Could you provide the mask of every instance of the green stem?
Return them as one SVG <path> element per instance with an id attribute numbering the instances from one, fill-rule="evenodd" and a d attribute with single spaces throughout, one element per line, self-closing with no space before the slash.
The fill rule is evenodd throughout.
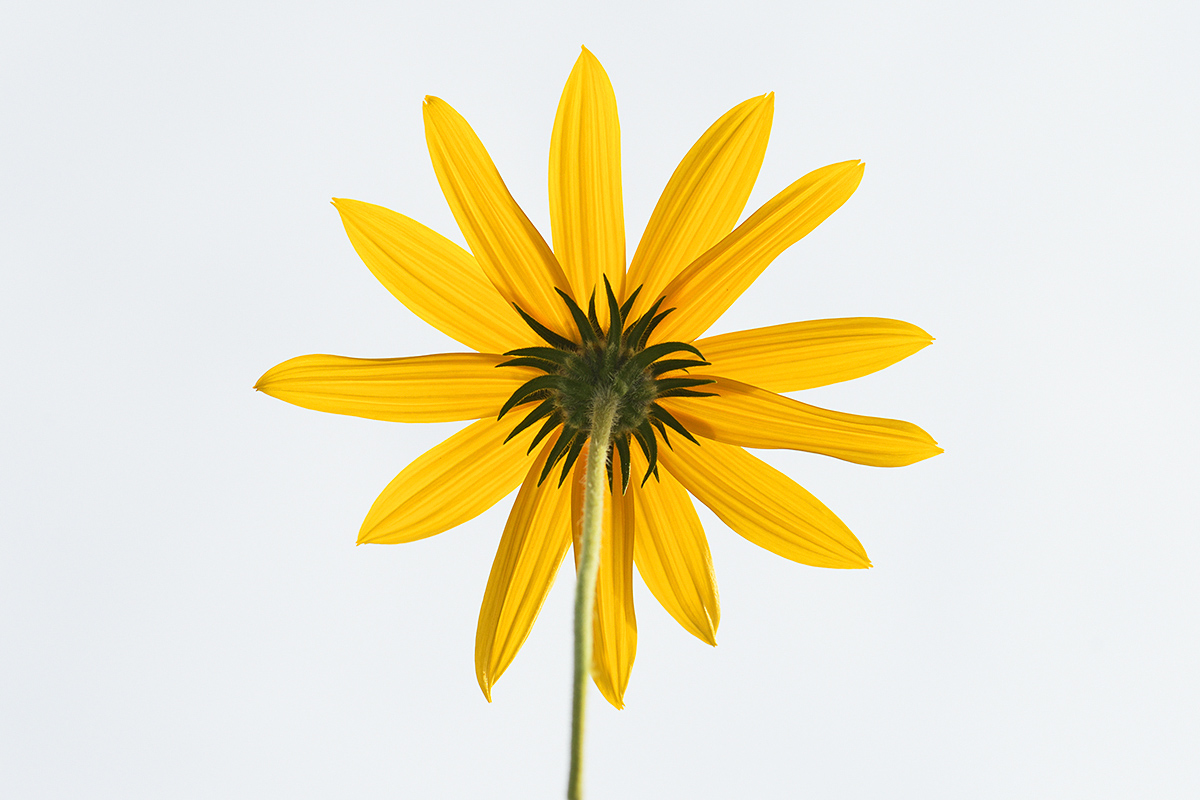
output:
<path id="1" fill-rule="evenodd" d="M 602 528 L 607 456 L 619 398 L 613 392 L 596 396 L 593 404 L 585 482 L 584 503 L 575 604 L 574 633 L 574 659 L 570 770 L 567 796 L 569 800 L 582 800 L 582 775 L 584 716 L 587 682 L 592 656 L 593 620 Z"/>

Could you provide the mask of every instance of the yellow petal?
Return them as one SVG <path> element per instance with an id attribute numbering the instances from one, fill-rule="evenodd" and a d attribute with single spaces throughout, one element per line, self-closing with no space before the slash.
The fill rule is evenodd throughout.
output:
<path id="1" fill-rule="evenodd" d="M 671 177 L 653 212 L 631 262 L 625 291 L 643 286 L 633 312 L 638 315 L 648 308 L 672 279 L 690 263 L 732 230 L 744 208 L 761 166 L 767 145 L 773 113 L 773 93 L 747 100 L 727 112 L 708 129 L 688 152 Z"/>
<path id="2" fill-rule="evenodd" d="M 629 490 L 634 496 L 636 534 L 634 556 L 638 572 L 654 596 L 684 629 L 711 645 L 716 645 L 715 633 L 719 623 L 719 601 L 708 543 L 702 526 L 688 493 L 666 469 L 659 469 L 658 479 L 652 477 L 642 486 L 638 485 L 647 465 L 644 455 L 635 450 L 632 459 L 633 478 Z"/>
<path id="3" fill-rule="evenodd" d="M 491 702 L 491 688 L 510 664 L 525 641 L 553 584 L 556 574 L 571 543 L 570 492 L 549 478 L 538 487 L 537 480 L 553 442 L 553 438 L 542 447 L 526 475 L 505 527 L 486 587 L 477 627 L 475 657 L 477 678 L 486 698 Z"/>
<path id="4" fill-rule="evenodd" d="M 902 321 L 870 317 L 803 321 L 725 334 L 698 340 L 695 344 L 711 364 L 707 371 L 775 392 L 787 392 L 819 387 L 864 376 L 896 363 L 930 344 L 933 338 L 920 328 Z"/>
<path id="5" fill-rule="evenodd" d="M 506 443 L 502 443 L 520 419 L 521 414 L 512 414 L 503 420 L 483 419 L 470 425 L 420 456 L 394 478 L 374 502 L 360 528 L 358 543 L 394 544 L 415 541 L 450 529 L 479 515 L 516 488 L 534 457 L 525 453 L 534 435 L 534 428 L 527 429 Z"/>
<path id="6" fill-rule="evenodd" d="M 752 542 L 782 557 L 812 566 L 834 568 L 863 568 L 871 566 L 864 549 L 845 524 L 817 499 L 785 475 L 738 447 L 704 439 L 699 446 L 678 438 L 674 450 L 660 447 L 659 460 L 683 486 L 737 533 Z"/>
<path id="7" fill-rule="evenodd" d="M 756 448 L 785 448 L 822 454 L 859 464 L 883 467 L 905 466 L 944 452 L 922 428 L 904 421 L 848 414 L 815 407 L 750 385 L 714 376 L 695 375 L 716 381 L 699 389 L 717 394 L 713 397 L 677 397 L 660 399 L 659 403 L 678 419 L 691 433 L 728 444 Z"/>
<path id="8" fill-rule="evenodd" d="M 359 256 L 384 287 L 419 317 L 466 346 L 481 352 L 499 353 L 537 341 L 529 328 L 490 283 L 472 256 L 455 243 L 409 218 L 383 207 L 354 200 L 335 198 L 333 202 L 340 215 L 349 239 Z"/>
<path id="9" fill-rule="evenodd" d="M 571 287 L 549 247 L 511 195 L 486 150 L 466 121 L 447 102 L 435 97 L 427 97 L 423 106 L 427 142 L 438 181 L 462 232 L 479 265 L 506 302 L 518 304 L 525 312 L 565 336 L 575 329 L 563 300 L 553 291 L 556 287 L 568 293 Z"/>
<path id="10" fill-rule="evenodd" d="M 635 658 L 637 637 L 632 588 L 632 573 L 635 525 L 633 496 L 629 493 L 613 495 L 610 487 L 605 493 L 603 526 L 594 615 L 592 677 L 604 697 L 616 708 L 623 708 L 623 698 Z M 582 532 L 584 481 L 587 453 L 585 448 L 575 467 L 571 480 L 573 534 L 578 561 L 578 545 Z M 613 472 L 619 476 L 619 454 L 613 451 Z"/>
<path id="11" fill-rule="evenodd" d="M 732 232 L 685 268 L 664 290 L 665 300 L 662 307 L 679 309 L 667 317 L 654 333 L 653 341 L 691 341 L 703 333 L 742 293 L 780 253 L 810 232 L 842 205 L 853 193 L 861 181 L 864 167 L 860 161 L 847 161 L 815 170 L 792 184 L 769 201 Z"/>
<path id="12" fill-rule="evenodd" d="M 275 366 L 260 378 L 255 388 L 267 394 L 295 405 L 314 410 L 396 422 L 435 422 L 477 419 L 498 414 L 503 404 L 522 384 L 540 373 L 536 370 L 518 367 L 496 368 L 506 357 L 476 353 L 456 353 L 392 359 L 361 359 L 330 355 L 307 355 L 294 358 Z"/>
<path id="13" fill-rule="evenodd" d="M 567 81 L 557 110 L 550 148 L 549 193 L 554 252 L 573 289 L 573 297 L 585 308 L 602 275 L 606 274 L 619 298 L 622 292 L 625 267 L 625 246 L 621 175 L 620 136 L 615 95 L 607 74 L 597 59 L 584 47 Z M 602 324 L 607 325 L 607 304 L 598 301 L 597 309 Z M 604 299 L 602 288 L 598 300 Z"/>

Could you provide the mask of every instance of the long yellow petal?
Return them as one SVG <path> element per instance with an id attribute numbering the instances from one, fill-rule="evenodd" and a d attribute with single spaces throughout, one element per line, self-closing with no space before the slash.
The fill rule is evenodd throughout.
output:
<path id="1" fill-rule="evenodd" d="M 653 212 L 631 262 L 626 285 L 627 293 L 643 285 L 633 313 L 640 314 L 659 297 L 663 289 L 690 263 L 732 230 L 744 208 L 761 166 L 769 137 L 773 113 L 773 93 L 747 100 L 731 109 L 711 126 L 690 149 L 671 177 Z"/>
<path id="2" fill-rule="evenodd" d="M 260 378 L 255 388 L 267 394 L 295 405 L 314 410 L 396 422 L 431 422 L 454 421 L 495 416 L 512 393 L 540 371 L 519 367 L 497 369 L 506 357 L 477 353 L 455 353 L 391 359 L 361 359 L 330 355 L 305 355 L 288 360 L 272 368 Z"/>
<path id="3" fill-rule="evenodd" d="M 555 119 L 550 148 L 549 193 L 554 252 L 573 289 L 573 296 L 584 308 L 602 275 L 606 275 L 619 297 L 623 289 L 625 266 L 625 242 L 621 174 L 620 133 L 615 95 L 606 72 L 591 52 L 583 48 L 563 91 Z M 597 308 L 602 324 L 607 325 L 608 304 L 598 303 Z"/>
<path id="4" fill-rule="evenodd" d="M 658 479 L 652 477 L 642 486 L 638 485 L 647 465 L 643 455 L 635 449 L 632 460 L 633 476 L 629 490 L 634 496 L 636 534 L 634 556 L 638 572 L 654 596 L 684 629 L 711 645 L 716 645 L 715 635 L 720 617 L 719 601 L 709 547 L 703 528 L 688 493 L 666 469 L 660 469 Z"/>
<path id="5" fill-rule="evenodd" d="M 512 414 L 503 420 L 483 419 L 470 425 L 420 456 L 394 478 L 374 502 L 360 529 L 358 543 L 393 544 L 415 541 L 450 529 L 479 515 L 516 488 L 534 457 L 525 453 L 535 433 L 531 426 L 507 443 L 502 443 L 519 420 L 521 414 Z"/>
<path id="6" fill-rule="evenodd" d="M 654 333 L 654 341 L 691 341 L 700 335 L 724 312 L 779 254 L 817 227 L 852 195 L 862 179 L 864 167 L 860 161 L 847 161 L 815 170 L 792 184 L 769 201 L 731 233 L 691 263 L 664 290 L 664 308 L 675 308 Z"/>
<path id="7" fill-rule="evenodd" d="M 904 421 L 856 415 L 819 408 L 746 384 L 715 376 L 695 375 L 715 382 L 700 389 L 717 394 L 711 397 L 677 397 L 659 399 L 660 404 L 669 411 L 692 433 L 727 444 L 756 448 L 785 448 L 822 454 L 859 464 L 883 467 L 905 466 L 944 452 L 922 428 Z"/>
<path id="8" fill-rule="evenodd" d="M 832 568 L 865 568 L 871 565 L 862 546 L 842 521 L 817 499 L 785 475 L 738 447 L 704 439 L 699 447 L 684 440 L 677 440 L 675 449 L 659 448 L 659 460 L 683 486 L 736 532 L 753 543 L 785 558 L 812 566 Z"/>
<path id="9" fill-rule="evenodd" d="M 604 697 L 616 708 L 623 708 L 623 696 L 626 689 L 636 653 L 637 636 L 632 587 L 635 517 L 633 495 L 629 493 L 613 495 L 610 487 L 605 494 L 603 527 L 594 611 L 592 677 Z M 576 546 L 577 563 L 583 511 L 584 476 L 587 454 L 585 448 L 571 476 L 573 536 Z M 619 454 L 613 452 L 614 472 L 619 474 Z"/>
<path id="10" fill-rule="evenodd" d="M 442 99 L 429 96 L 423 106 L 427 142 L 438 181 L 467 243 L 484 272 L 505 301 L 518 304 L 527 313 L 564 336 L 575 329 L 565 305 L 554 289 L 570 293 L 570 285 L 549 247 L 509 192 L 485 148 L 463 117 Z"/>
<path id="11" fill-rule="evenodd" d="M 695 344 L 710 364 L 709 372 L 776 392 L 788 392 L 814 388 L 861 377 L 889 366 L 915 353 L 932 342 L 932 336 L 916 326 L 897 320 L 867 317 L 803 321 L 725 334 L 698 340 Z"/>
<path id="12" fill-rule="evenodd" d="M 526 475 L 505 527 L 486 587 L 477 628 L 475 654 L 477 678 L 485 697 L 491 702 L 491 689 L 512 661 L 527 638 L 549 592 L 571 541 L 570 492 L 549 478 L 538 487 L 537 480 L 553 442 L 553 437 L 543 448 Z"/>
<path id="13" fill-rule="evenodd" d="M 384 287 L 419 317 L 466 346 L 481 352 L 499 353 L 533 343 L 537 338 L 488 280 L 471 254 L 439 234 L 411 219 L 384 207 L 336 197 L 333 202 L 340 215 L 349 239 L 359 256 Z"/>

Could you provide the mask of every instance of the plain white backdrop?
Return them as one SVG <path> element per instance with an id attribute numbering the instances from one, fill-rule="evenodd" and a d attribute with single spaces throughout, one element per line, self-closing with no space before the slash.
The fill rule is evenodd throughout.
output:
<path id="1" fill-rule="evenodd" d="M 936 344 L 880 374 L 800 395 L 818 406 L 916 421 L 947 453 L 906 469 L 873 469 L 797 452 L 762 453 L 827 503 L 860 536 L 876 568 L 825 572 L 785 561 L 747 543 L 702 509 L 724 606 L 716 650 L 687 635 L 638 585 L 638 658 L 622 712 L 592 693 L 587 774 L 590 798 L 1191 798 L 1200 795 L 1196 463 L 1198 16 L 1191 2 L 790 3 L 19 3 L 8 6 L 0 36 L 0 232 L 0 794 L 13 798 L 557 798 L 566 786 L 571 586 L 569 566 L 489 706 L 474 683 L 473 640 L 479 603 L 510 499 L 463 527 L 412 545 L 354 547 L 358 526 L 375 496 L 403 466 L 460 425 L 399 425 L 305 411 L 251 391 L 266 368 L 303 352 L 385 357 L 462 349 L 399 305 L 356 258 L 328 198 L 346 196 L 392 207 L 461 242 L 426 155 L 419 104 L 426 93 L 444 97 L 474 125 L 521 205 L 548 238 L 546 159 L 557 98 L 582 43 L 608 68 L 620 104 L 629 255 L 664 184 L 687 148 L 728 107 L 771 89 L 777 93 L 772 141 L 748 212 L 811 168 L 856 157 L 868 163 L 860 191 L 826 223 L 780 258 L 715 327 L 715 332 L 816 317 L 887 316 L 914 322 L 937 336 Z"/>

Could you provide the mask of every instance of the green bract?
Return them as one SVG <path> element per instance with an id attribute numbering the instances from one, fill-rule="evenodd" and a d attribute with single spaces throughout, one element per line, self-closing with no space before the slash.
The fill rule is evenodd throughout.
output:
<path id="1" fill-rule="evenodd" d="M 571 297 L 558 289 L 577 327 L 581 340 L 577 343 L 550 330 L 514 304 L 521 317 L 550 347 L 521 348 L 504 353 L 514 358 L 498 366 L 526 366 L 542 370 L 545 374 L 532 378 L 515 391 L 500 410 L 498 419 L 520 404 L 541 400 L 509 435 L 508 439 L 542 419 L 544 423 L 529 447 L 529 452 L 558 426 L 563 426 L 538 479 L 541 484 L 560 460 L 564 462 L 558 483 L 562 485 L 592 432 L 592 411 L 598 399 L 616 398 L 616 414 L 610 439 L 620 455 L 622 491 L 628 487 L 630 468 L 630 438 L 636 439 L 649 464 L 642 483 L 657 472 L 656 430 L 668 447 L 667 427 L 695 442 L 684 426 L 656 402 L 659 398 L 676 396 L 713 396 L 694 388 L 714 382 L 708 379 L 684 377 L 660 377 L 666 373 L 709 364 L 697 348 L 684 342 L 664 342 L 646 346 L 650 334 L 673 309 L 658 312 L 662 298 L 634 322 L 626 324 L 640 287 L 620 306 L 606 277 L 604 281 L 611 325 L 603 331 L 596 313 L 596 293 L 592 293 L 587 314 Z M 697 357 L 659 360 L 681 350 Z M 608 468 L 610 484 L 613 480 L 611 461 Z"/>

